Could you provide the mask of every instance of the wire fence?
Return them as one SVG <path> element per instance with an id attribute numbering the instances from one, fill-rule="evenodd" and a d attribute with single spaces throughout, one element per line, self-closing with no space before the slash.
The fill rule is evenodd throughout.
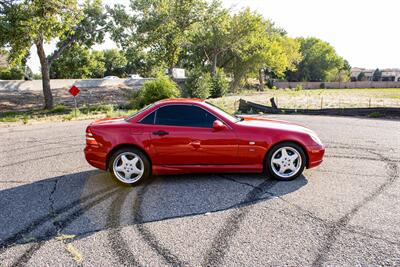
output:
<path id="1" fill-rule="evenodd" d="M 295 98 L 274 96 L 276 105 L 280 108 L 319 109 L 334 108 L 366 108 L 389 107 L 400 108 L 400 99 L 392 99 L 384 98 L 386 99 L 372 98 L 357 98 L 357 100 L 350 98 L 336 98 L 320 96 L 304 96 L 300 98 Z M 259 98 L 252 101 L 255 102 L 266 105 L 270 105 L 270 98 L 264 99 Z"/>

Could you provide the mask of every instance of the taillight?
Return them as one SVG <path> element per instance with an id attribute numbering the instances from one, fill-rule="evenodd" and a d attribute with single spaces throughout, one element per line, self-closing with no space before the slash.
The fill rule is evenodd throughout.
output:
<path id="1" fill-rule="evenodd" d="M 98 146 L 98 144 L 91 131 L 90 128 L 87 128 L 86 135 L 86 143 L 87 145 Z"/>

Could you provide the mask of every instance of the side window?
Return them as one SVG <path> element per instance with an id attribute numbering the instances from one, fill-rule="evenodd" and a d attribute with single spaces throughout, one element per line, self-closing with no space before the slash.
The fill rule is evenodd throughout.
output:
<path id="1" fill-rule="evenodd" d="M 157 110 L 156 120 L 155 124 L 159 125 L 163 125 L 184 126 L 191 127 L 212 128 L 212 125 L 216 118 L 215 116 L 199 107 L 187 105 L 171 105 L 162 107 Z"/>
<path id="2" fill-rule="evenodd" d="M 153 112 L 142 119 L 141 120 L 139 123 L 144 124 L 154 124 L 155 115 L 155 111 Z"/>

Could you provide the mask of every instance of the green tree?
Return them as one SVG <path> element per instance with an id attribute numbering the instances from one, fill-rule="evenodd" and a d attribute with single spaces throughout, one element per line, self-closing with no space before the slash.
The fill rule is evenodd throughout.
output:
<path id="1" fill-rule="evenodd" d="M 357 77 L 357 81 L 365 81 L 367 79 L 365 73 L 364 72 L 360 72 L 358 76 Z"/>
<path id="2" fill-rule="evenodd" d="M 225 53 L 237 45 L 241 37 L 238 33 L 235 35 L 231 33 L 232 17 L 227 9 L 222 8 L 220 1 L 216 0 L 211 2 L 207 7 L 206 11 L 201 23 L 194 32 L 191 44 L 189 47 L 190 51 L 186 51 L 193 63 L 192 67 L 200 66 L 204 67 L 207 63 L 211 65 L 211 72 L 212 76 L 215 76 L 219 65 L 219 58 Z"/>
<path id="3" fill-rule="evenodd" d="M 126 66 L 128 62 L 123 53 L 117 49 L 109 49 L 103 51 L 104 56 L 104 60 L 105 72 L 104 76 L 115 76 L 122 77 L 126 75 Z"/>
<path id="4" fill-rule="evenodd" d="M 282 76 L 287 69 L 294 69 L 296 63 L 301 57 L 298 51 L 299 47 L 298 43 L 294 40 L 289 38 L 284 35 L 281 29 L 275 27 L 272 22 L 264 20 L 262 16 L 247 9 L 234 15 L 232 19 L 231 34 L 240 36 L 240 42 L 231 49 L 225 56 L 226 63 L 226 70 L 230 71 L 233 75 L 233 80 L 231 86 L 231 91 L 236 91 L 244 78 L 251 74 L 260 74 L 259 69 L 268 69 L 272 71 L 278 76 Z"/>
<path id="5" fill-rule="evenodd" d="M 378 70 L 380 69 L 378 68 L 374 71 L 373 76 L 373 81 L 380 81 L 382 76 L 382 71 Z"/>
<path id="6" fill-rule="evenodd" d="M 206 4 L 206 0 L 172 0 L 168 1 L 162 0 L 131 0 L 130 6 L 130 10 L 122 5 L 116 5 L 112 10 L 114 21 L 113 29 L 111 33 L 112 38 L 125 50 L 133 47 L 139 50 L 147 52 L 152 58 L 149 62 L 155 62 L 159 65 L 164 65 L 170 68 L 175 67 L 183 48 L 189 43 L 191 33 L 197 27 L 200 20 L 203 15 Z"/>
<path id="7" fill-rule="evenodd" d="M 20 64 L 12 66 L 8 64 L 7 63 L 7 58 L 9 57 L 9 53 L 6 51 L 0 49 L 0 59 L 2 60 L 0 63 L 0 80 L 19 80 L 24 78 L 25 70 L 26 67 L 24 66 L 25 60 L 24 60 L 23 64 Z"/>
<path id="8" fill-rule="evenodd" d="M 338 82 L 344 82 L 349 81 L 351 73 L 351 67 L 347 60 L 344 60 L 344 63 L 342 67 L 333 69 L 331 73 L 327 76 L 329 77 L 328 79 L 329 81 Z"/>
<path id="9" fill-rule="evenodd" d="M 127 62 L 126 69 L 126 73 L 129 74 L 139 74 L 144 77 L 146 77 L 151 76 L 152 66 L 155 65 L 155 62 L 151 62 L 151 57 L 150 57 L 143 51 L 133 48 L 129 48 L 124 52 Z"/>
<path id="10" fill-rule="evenodd" d="M 78 44 L 74 44 L 66 49 L 62 55 L 57 59 L 53 62 L 50 74 L 51 79 L 66 79 L 70 78 L 74 79 L 93 78 L 98 78 L 103 77 L 105 71 L 104 56 L 103 52 L 95 51 L 92 52 L 87 48 Z"/>
<path id="11" fill-rule="evenodd" d="M 0 80 L 20 80 L 24 78 L 24 70 L 23 66 L 14 66 L 12 67 L 0 67 Z"/>
<path id="12" fill-rule="evenodd" d="M 45 102 L 45 109 L 51 109 L 53 106 L 53 98 L 50 85 L 50 69 L 54 61 L 72 44 L 77 42 L 85 45 L 90 46 L 103 39 L 107 16 L 104 14 L 101 0 L 86 0 L 82 5 L 78 5 L 77 0 L 10 0 L 6 1 L 0 1 L 0 47 L 8 47 L 10 52 L 10 62 L 17 64 L 28 55 L 31 46 L 36 46 L 41 66 L 43 91 Z M 44 48 L 44 44 L 56 40 L 58 41 L 56 50 L 51 56 L 47 56 Z"/>
<path id="13" fill-rule="evenodd" d="M 338 56 L 334 48 L 328 43 L 316 38 L 297 38 L 300 44 L 300 50 L 303 58 L 297 66 L 297 71 L 288 71 L 286 76 L 289 81 L 329 81 L 333 80 L 339 71 L 345 69 L 346 65 L 344 60 L 342 57 Z"/>
<path id="14" fill-rule="evenodd" d="M 204 99 L 208 98 L 210 96 L 210 92 L 212 87 L 212 81 L 210 73 L 206 72 L 203 72 L 201 68 L 197 68 L 192 70 L 184 86 L 184 96 L 186 97 L 190 97 Z"/>
<path id="15" fill-rule="evenodd" d="M 212 85 L 210 95 L 210 97 L 215 98 L 224 96 L 228 91 L 229 87 L 229 82 L 223 70 L 223 69 L 218 68 L 216 71 L 215 75 L 212 78 Z"/>

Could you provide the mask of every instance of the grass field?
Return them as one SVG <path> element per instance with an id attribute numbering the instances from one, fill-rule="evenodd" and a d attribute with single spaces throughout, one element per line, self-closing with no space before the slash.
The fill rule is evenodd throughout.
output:
<path id="1" fill-rule="evenodd" d="M 380 89 L 330 89 L 308 90 L 282 89 L 275 90 L 267 89 L 262 92 L 247 91 L 237 94 L 209 100 L 211 102 L 230 112 L 237 112 L 238 104 L 238 100 L 242 98 L 249 101 L 270 106 L 270 98 L 274 97 L 279 108 L 299 108 L 309 109 L 332 108 L 344 108 L 367 107 L 396 107 L 400 108 L 400 88 Z"/>

